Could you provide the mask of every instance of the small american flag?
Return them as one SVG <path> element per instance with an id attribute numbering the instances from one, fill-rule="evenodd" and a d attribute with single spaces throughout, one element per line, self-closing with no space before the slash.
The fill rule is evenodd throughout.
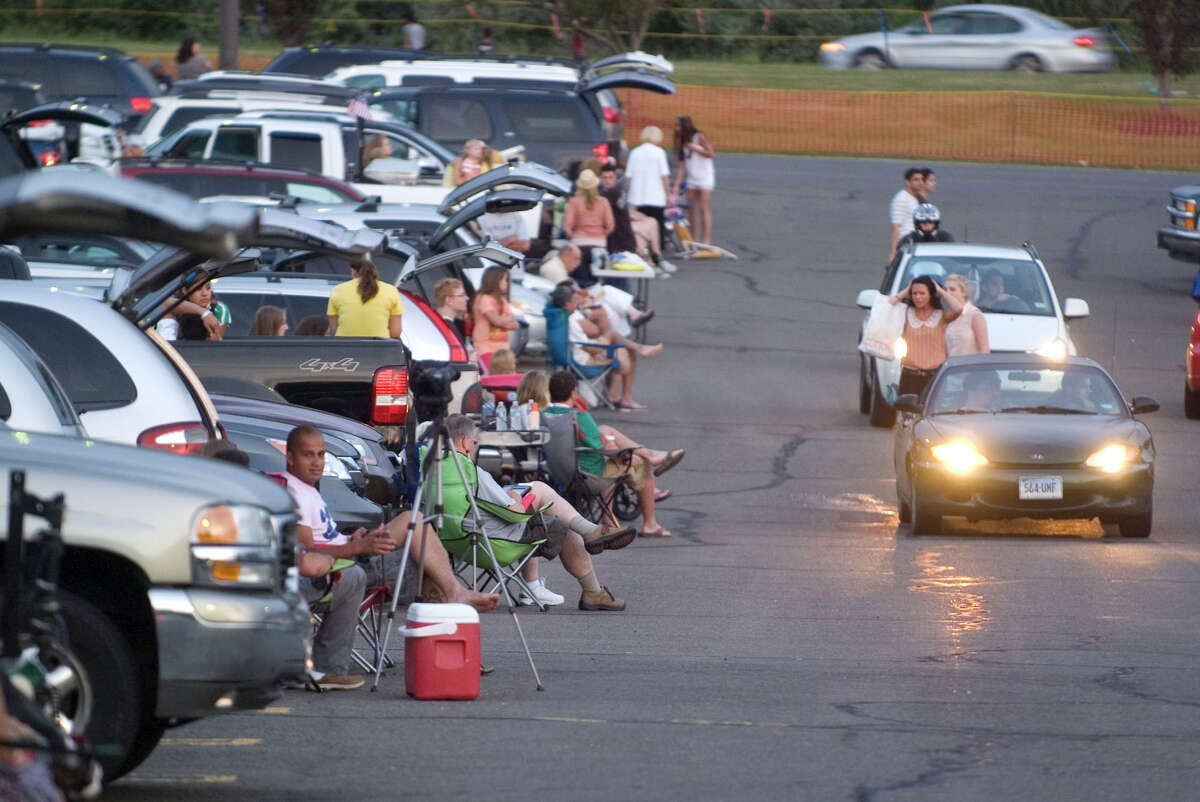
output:
<path id="1" fill-rule="evenodd" d="M 367 105 L 365 94 L 359 93 L 352 99 L 348 105 L 348 112 L 353 116 L 368 120 L 372 119 L 368 104 Z"/>

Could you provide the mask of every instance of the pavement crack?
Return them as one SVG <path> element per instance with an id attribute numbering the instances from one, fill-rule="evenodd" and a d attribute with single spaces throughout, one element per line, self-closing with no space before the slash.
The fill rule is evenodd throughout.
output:
<path id="1" fill-rule="evenodd" d="M 1125 215 L 1155 206 L 1159 202 L 1152 200 L 1147 200 L 1139 204 L 1105 212 L 1095 215 L 1085 220 L 1080 226 L 1075 235 L 1068 239 L 1068 248 L 1065 258 L 1068 275 L 1074 279 L 1080 279 L 1080 274 L 1084 272 L 1090 262 L 1082 253 L 1082 245 L 1090 235 L 1092 229 L 1095 224 L 1107 218 L 1121 215 Z"/>
<path id="2" fill-rule="evenodd" d="M 1185 707 L 1200 707 L 1200 701 L 1174 698 L 1154 693 L 1140 689 L 1135 666 L 1119 666 L 1095 679 L 1096 684 L 1103 688 L 1135 699 L 1169 705 Z"/>

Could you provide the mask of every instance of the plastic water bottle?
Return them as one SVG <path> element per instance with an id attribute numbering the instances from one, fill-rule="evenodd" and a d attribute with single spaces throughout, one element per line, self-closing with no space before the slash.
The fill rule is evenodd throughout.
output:
<path id="1" fill-rule="evenodd" d="M 497 405 L 496 418 L 496 423 L 495 427 L 496 431 L 505 431 L 509 429 L 509 414 L 507 405 L 502 402 Z"/>
<path id="2" fill-rule="evenodd" d="M 521 406 L 514 403 L 511 408 L 510 413 L 510 428 L 514 430 L 523 430 L 526 428 L 524 411 Z"/>

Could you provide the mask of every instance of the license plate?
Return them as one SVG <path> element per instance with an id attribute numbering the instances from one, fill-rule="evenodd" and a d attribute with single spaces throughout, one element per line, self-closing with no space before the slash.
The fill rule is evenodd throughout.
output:
<path id="1" fill-rule="evenodd" d="M 1063 485 L 1061 476 L 1031 476 L 1029 477 L 1019 477 L 1019 500 L 1063 499 Z"/>

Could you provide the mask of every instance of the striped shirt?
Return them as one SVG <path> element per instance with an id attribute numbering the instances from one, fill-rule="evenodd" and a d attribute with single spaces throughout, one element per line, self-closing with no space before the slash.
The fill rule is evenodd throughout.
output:
<path id="1" fill-rule="evenodd" d="M 927 320 L 920 320 L 917 316 L 915 309 L 910 306 L 907 310 L 903 336 L 907 344 L 907 352 L 902 362 L 903 366 L 920 370 L 932 370 L 940 366 L 947 359 L 946 340 L 946 328 L 949 322 L 943 310 L 934 309 L 932 314 Z"/>

